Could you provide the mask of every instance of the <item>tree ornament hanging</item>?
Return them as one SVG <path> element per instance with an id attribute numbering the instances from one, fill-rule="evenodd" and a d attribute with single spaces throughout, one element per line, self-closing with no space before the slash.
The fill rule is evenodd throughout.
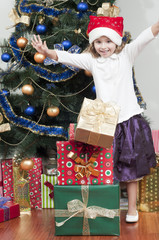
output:
<path id="1" fill-rule="evenodd" d="M 59 108 L 55 106 L 52 106 L 48 108 L 47 111 L 47 115 L 50 117 L 54 117 L 58 116 L 60 112 Z"/>
<path id="2" fill-rule="evenodd" d="M 45 34 L 47 30 L 47 29 L 46 25 L 42 24 L 40 24 L 36 26 L 36 30 L 37 34 Z"/>
<path id="3" fill-rule="evenodd" d="M 32 159 L 26 158 L 27 159 L 23 159 L 20 164 L 21 169 L 24 170 L 31 170 L 32 169 L 34 165 L 34 161 Z"/>
<path id="4" fill-rule="evenodd" d="M 32 116 L 35 112 L 35 108 L 33 106 L 29 105 L 24 111 L 24 113 L 28 116 Z"/>
<path id="5" fill-rule="evenodd" d="M 17 41 L 17 45 L 18 47 L 23 49 L 24 48 L 25 48 L 28 42 L 28 39 L 24 37 L 20 37 Z"/>
<path id="6" fill-rule="evenodd" d="M 5 62 L 9 62 L 11 58 L 11 55 L 8 53 L 6 52 L 1 55 L 1 60 Z"/>
<path id="7" fill-rule="evenodd" d="M 22 93 L 28 95 L 32 95 L 34 91 L 34 89 L 32 85 L 31 84 L 27 84 L 23 86 L 22 89 Z"/>
<path id="8" fill-rule="evenodd" d="M 56 26 L 59 20 L 58 17 L 54 17 L 52 20 L 53 25 Z"/>
<path id="9" fill-rule="evenodd" d="M 80 2 L 77 6 L 77 10 L 80 12 L 86 12 L 88 9 L 88 4 L 82 1 L 83 2 Z"/>
<path id="10" fill-rule="evenodd" d="M 34 56 L 34 58 L 35 62 L 39 63 L 43 63 L 46 57 L 46 56 L 38 52 L 36 52 Z"/>
<path id="11" fill-rule="evenodd" d="M 62 43 L 63 47 L 64 45 L 64 50 L 68 50 L 72 45 L 71 41 L 67 40 L 64 40 Z"/>
<path id="12" fill-rule="evenodd" d="M 86 70 L 85 69 L 84 73 L 86 76 L 91 77 L 92 77 L 92 73 L 90 71 Z"/>
<path id="13" fill-rule="evenodd" d="M 94 85 L 92 88 L 92 92 L 96 93 L 96 90 Z"/>

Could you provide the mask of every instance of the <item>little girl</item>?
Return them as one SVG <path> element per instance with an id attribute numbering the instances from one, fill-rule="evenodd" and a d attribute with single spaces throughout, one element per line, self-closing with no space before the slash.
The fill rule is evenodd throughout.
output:
<path id="1" fill-rule="evenodd" d="M 132 68 L 135 60 L 141 51 L 148 43 L 152 41 L 159 32 L 159 21 L 141 33 L 135 40 L 128 44 L 120 52 L 118 47 L 122 44 L 123 24 L 123 17 L 102 17 L 90 16 L 90 21 L 88 27 L 89 41 L 90 45 L 85 53 L 77 54 L 72 54 L 65 51 L 57 51 L 48 49 L 46 42 L 42 42 L 39 36 L 34 36 L 32 43 L 33 47 L 39 52 L 61 63 L 70 65 L 90 71 L 93 75 L 96 91 L 97 98 L 101 99 L 104 102 L 112 101 L 119 105 L 120 109 L 118 124 L 116 130 L 113 145 L 114 157 L 114 179 L 122 182 L 126 182 L 128 195 L 128 212 L 126 216 L 126 222 L 137 222 L 139 217 L 136 206 L 137 194 L 137 181 L 150 172 L 150 168 L 156 166 L 155 154 L 153 144 L 150 127 L 141 114 L 143 111 L 138 104 L 134 90 L 132 74 Z"/>

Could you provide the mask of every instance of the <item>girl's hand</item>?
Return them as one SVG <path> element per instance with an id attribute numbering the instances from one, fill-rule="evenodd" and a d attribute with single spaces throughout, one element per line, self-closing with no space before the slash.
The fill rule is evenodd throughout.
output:
<path id="1" fill-rule="evenodd" d="M 152 25 L 151 29 L 154 36 L 157 36 L 159 32 L 159 21 L 156 22 L 156 23 Z"/>
<path id="2" fill-rule="evenodd" d="M 44 41 L 44 44 L 42 41 L 39 35 L 37 36 L 34 35 L 34 36 L 31 43 L 34 48 L 40 53 L 46 55 L 47 55 L 48 49 L 47 44 L 46 46 L 46 41 Z"/>

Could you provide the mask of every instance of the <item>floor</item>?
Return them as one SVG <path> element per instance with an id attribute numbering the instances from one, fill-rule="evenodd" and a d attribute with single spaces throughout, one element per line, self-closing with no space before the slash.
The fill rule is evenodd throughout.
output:
<path id="1" fill-rule="evenodd" d="M 124 210 L 121 211 L 121 216 L 120 229 L 121 233 L 120 236 L 55 236 L 54 221 L 54 209 L 47 209 L 37 210 L 33 210 L 25 213 L 21 213 L 21 216 L 11 220 L 1 223 L 0 224 L 0 239 L 5 240 L 80 240 L 78 239 L 87 240 L 145 240 L 159 240 L 159 212 L 148 213 L 142 212 L 139 213 L 139 222 L 131 224 L 126 223 L 125 220 L 126 211 Z"/>

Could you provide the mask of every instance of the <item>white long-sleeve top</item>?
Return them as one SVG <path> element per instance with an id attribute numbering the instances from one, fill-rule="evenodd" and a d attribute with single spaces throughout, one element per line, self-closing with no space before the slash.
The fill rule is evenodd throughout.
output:
<path id="1" fill-rule="evenodd" d="M 56 51 L 58 58 L 58 62 L 71 65 L 91 72 L 94 80 L 96 92 L 96 96 L 104 102 L 114 101 L 120 108 L 120 112 L 119 116 L 118 123 L 120 123 L 130 118 L 135 115 L 143 112 L 138 103 L 137 102 L 137 98 L 135 94 L 133 83 L 132 72 L 132 68 L 135 60 L 141 51 L 149 42 L 155 38 L 151 30 L 151 26 L 145 30 L 133 41 L 125 46 L 121 53 L 117 54 L 114 53 L 113 55 L 107 58 L 100 57 L 94 58 L 90 53 L 72 54 L 65 51 Z"/>

